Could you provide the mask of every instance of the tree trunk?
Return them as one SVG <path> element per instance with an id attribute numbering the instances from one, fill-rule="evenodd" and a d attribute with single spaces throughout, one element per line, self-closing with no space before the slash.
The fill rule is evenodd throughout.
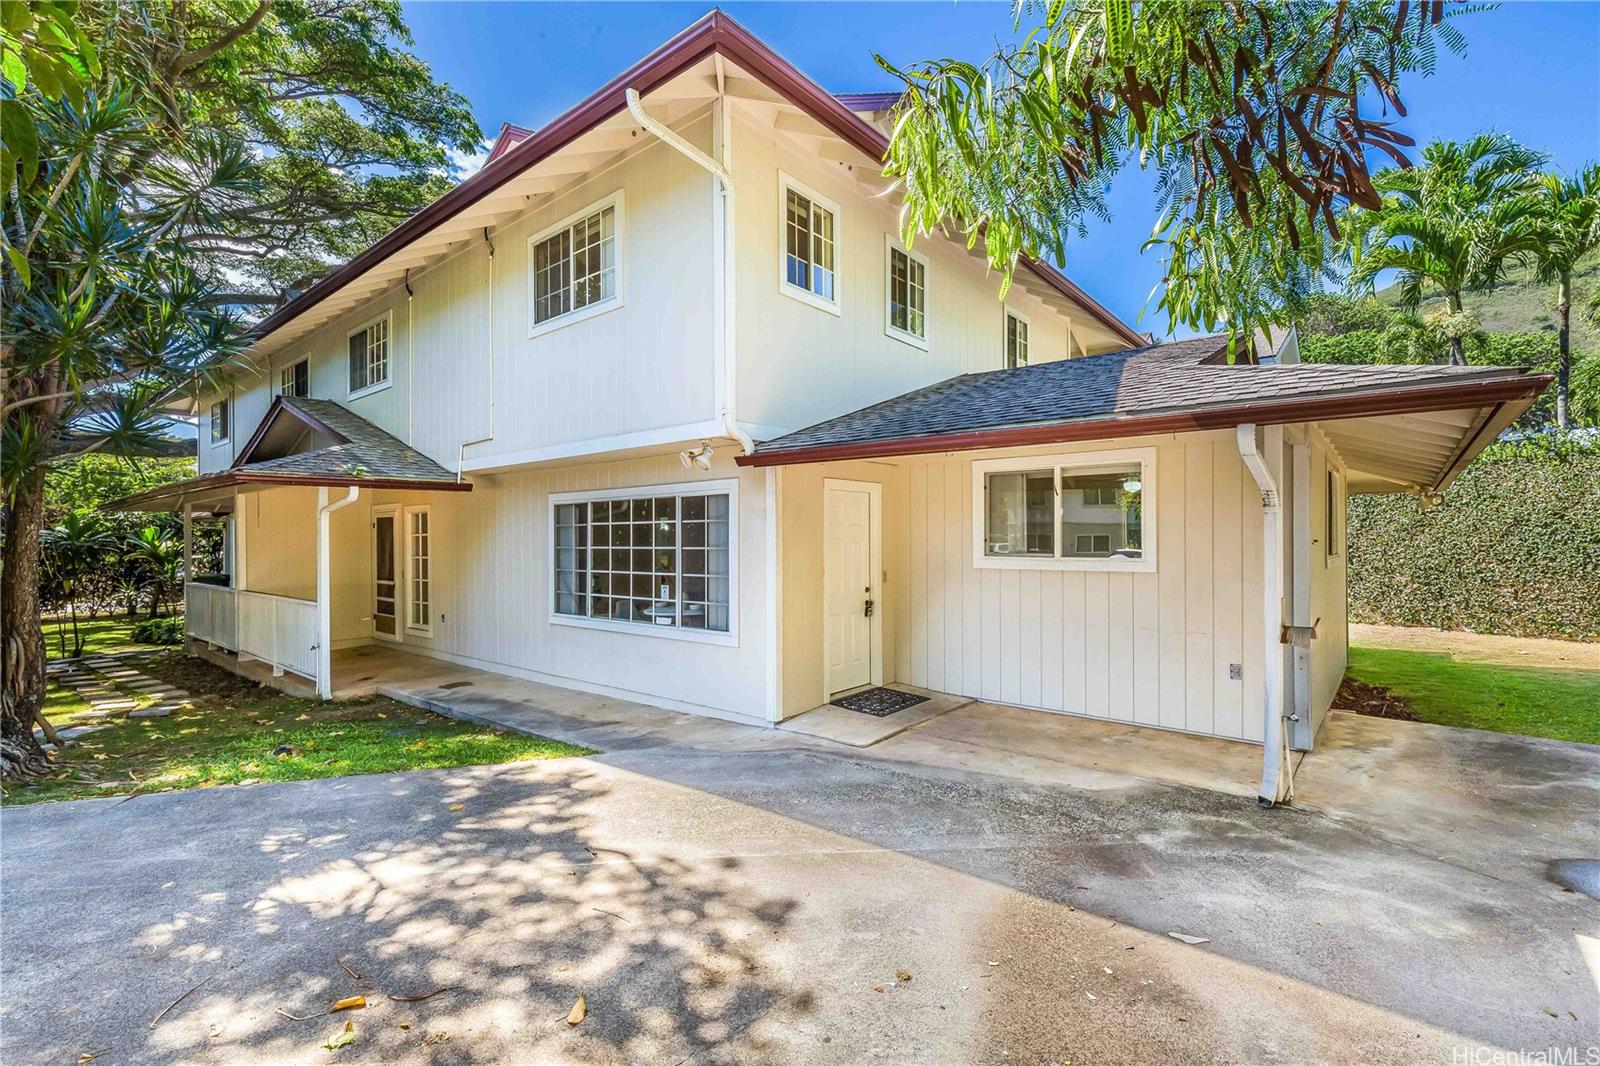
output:
<path id="1" fill-rule="evenodd" d="M 39 611 L 39 541 L 43 518 L 43 469 L 36 469 L 22 476 L 5 517 L 6 562 L 0 570 L 0 709 L 0 779 L 17 780 L 47 772 L 52 765 L 33 733 L 34 721 L 41 716 L 46 687 L 45 646 Z"/>
<path id="2" fill-rule="evenodd" d="M 1556 416 L 1559 430 L 1564 434 L 1568 427 L 1569 384 L 1571 363 L 1570 358 L 1570 312 L 1571 292 L 1570 275 L 1564 272 L 1559 279 L 1558 301 L 1556 309 L 1559 323 L 1559 353 L 1556 400 Z"/>
<path id="3" fill-rule="evenodd" d="M 1450 356 L 1449 361 L 1451 365 L 1466 365 L 1463 339 L 1457 334 L 1453 334 L 1450 338 Z M 1451 309 L 1455 314 L 1460 314 L 1463 308 L 1459 293 L 1449 293 L 1448 302 Z"/>

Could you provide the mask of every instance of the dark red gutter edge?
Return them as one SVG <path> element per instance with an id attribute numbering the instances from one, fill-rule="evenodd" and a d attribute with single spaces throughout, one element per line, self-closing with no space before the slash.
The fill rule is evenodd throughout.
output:
<path id="1" fill-rule="evenodd" d="M 160 502 L 169 498 L 175 500 L 192 493 L 239 485 L 313 487 L 349 487 L 444 492 L 470 492 L 472 484 L 466 481 L 320 475 L 253 473 L 230 469 L 171 484 L 102 503 L 97 509 L 110 512 L 133 509 L 143 504 Z"/>
<path id="2" fill-rule="evenodd" d="M 1227 428 L 1243 424 L 1272 424 L 1423 412 L 1535 398 L 1553 379 L 1550 374 L 1319 397 L 1290 399 L 1151 414 L 812 447 L 737 456 L 739 466 L 760 467 L 1023 446 Z"/>
<path id="3" fill-rule="evenodd" d="M 714 52 L 722 53 L 814 116 L 838 136 L 875 160 L 882 159 L 889 144 L 882 134 L 726 14 L 713 10 L 552 122 L 507 150 L 489 166 L 408 218 L 368 248 L 258 323 L 254 332 L 258 340 L 271 334 L 436 226 L 480 200 L 626 106 L 625 89 L 632 87 L 643 95 Z M 1084 306 L 1094 318 L 1134 346 L 1143 346 L 1143 338 L 1054 268 L 1025 257 L 1021 262 L 1064 296 Z"/>

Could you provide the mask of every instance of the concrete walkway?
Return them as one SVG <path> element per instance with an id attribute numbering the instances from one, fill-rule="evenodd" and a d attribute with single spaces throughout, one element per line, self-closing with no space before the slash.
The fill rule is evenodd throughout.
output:
<path id="1" fill-rule="evenodd" d="M 863 750 L 787 732 L 703 719 L 486 675 L 466 685 L 404 694 L 605 749 L 593 758 L 38 805 L 0 811 L 6 978 L 0 1009 L 0 1060 L 69 1062 L 90 1051 L 111 1062 L 328 1063 L 321 1043 L 353 1019 L 358 1042 L 338 1055 L 347 1061 L 870 1063 L 1463 1062 L 1478 1049 L 1586 1048 L 1600 1043 L 1600 904 L 1543 880 L 1536 857 L 1600 838 L 1600 747 L 1504 744 L 1494 763 L 1452 729 L 1430 740 L 1451 753 L 1399 783 L 1396 807 L 1415 818 L 1425 779 L 1437 786 L 1433 821 L 1408 836 L 1380 814 L 1385 788 L 1427 761 L 1411 735 L 1351 733 L 1348 754 L 1301 767 L 1306 807 L 1262 812 L 1246 797 L 1128 774 L 1119 760 L 1143 760 L 1137 741 L 1094 723 L 969 704 Z M 1073 734 L 1084 757 L 1038 745 L 1049 726 Z M 1502 824 L 1460 805 L 1471 792 L 1512 812 Z M 1538 828 L 1518 851 L 1507 846 L 1513 822 L 1537 812 Z M 333 999 L 361 993 L 370 1007 L 347 1016 L 324 1013 Z M 1193 769 L 1234 757 L 1205 743 Z M 590 1013 L 576 1028 L 564 1020 L 579 993 Z"/>

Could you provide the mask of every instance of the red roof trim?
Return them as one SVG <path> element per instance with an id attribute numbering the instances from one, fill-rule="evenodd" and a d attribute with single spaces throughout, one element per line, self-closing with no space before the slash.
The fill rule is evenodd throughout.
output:
<path id="1" fill-rule="evenodd" d="M 308 475 L 304 474 L 272 474 L 230 469 L 162 486 L 100 504 L 98 510 L 110 512 L 146 509 L 147 505 L 176 504 L 189 495 L 242 485 L 261 487 L 349 487 L 444 492 L 470 492 L 474 486 L 467 481 Z"/>
<path id="2" fill-rule="evenodd" d="M 1253 423 L 1266 425 L 1442 410 L 1534 399 L 1552 380 L 1551 374 L 1418 386 L 1318 397 L 1299 397 L 1195 409 L 953 433 L 762 452 L 735 457 L 737 465 L 755 467 L 794 465 L 841 460 L 900 456 L 1122 438 L 1152 434 L 1200 431 Z"/>
<path id="3" fill-rule="evenodd" d="M 504 123 L 492 147 L 486 160 L 485 165 L 493 162 L 505 155 L 512 147 L 533 135 L 534 131 L 511 123 Z"/>
<path id="4" fill-rule="evenodd" d="M 255 451 L 280 412 L 286 412 L 310 428 L 328 434 L 342 443 L 349 443 L 349 438 L 318 419 L 286 402 L 284 396 L 277 395 L 253 432 L 232 463 L 229 469 L 238 469 L 249 463 Z"/>
<path id="5" fill-rule="evenodd" d="M 268 336 L 436 226 L 469 207 L 626 106 L 625 89 L 632 87 L 644 95 L 714 52 L 720 52 L 804 109 L 839 137 L 874 159 L 881 159 L 889 144 L 882 134 L 725 13 L 713 10 L 552 122 L 506 149 L 498 158 L 509 162 L 484 169 L 408 218 L 369 247 L 262 320 L 254 330 L 258 339 Z M 1024 256 L 1021 263 L 1064 296 L 1083 306 L 1096 320 L 1135 347 L 1144 345 L 1146 340 L 1054 268 Z"/>

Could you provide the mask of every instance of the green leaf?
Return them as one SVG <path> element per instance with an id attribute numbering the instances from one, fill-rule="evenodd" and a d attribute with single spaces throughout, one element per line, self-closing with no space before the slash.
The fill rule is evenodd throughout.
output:
<path id="1" fill-rule="evenodd" d="M 8 258 L 21 280 L 25 289 L 31 286 L 31 269 L 26 257 L 22 254 L 21 250 L 7 244 L 5 250 Z"/>
<path id="2" fill-rule="evenodd" d="M 20 54 L 8 46 L 0 57 L 0 72 L 11 85 L 15 93 L 19 94 L 26 88 L 27 80 L 27 69 Z"/>

